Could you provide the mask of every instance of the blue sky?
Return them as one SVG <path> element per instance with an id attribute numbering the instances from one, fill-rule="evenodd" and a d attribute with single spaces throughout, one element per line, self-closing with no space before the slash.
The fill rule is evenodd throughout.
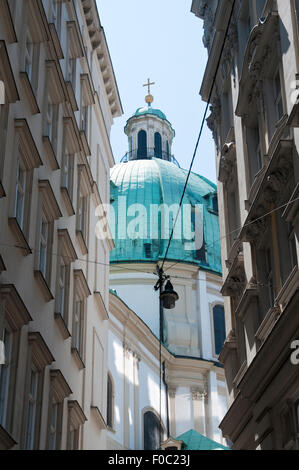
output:
<path id="1" fill-rule="evenodd" d="M 205 106 L 199 94 L 200 87 L 207 59 L 207 53 L 202 43 L 203 27 L 202 21 L 190 12 L 192 0 L 97 0 L 99 13 L 106 35 L 125 115 L 116 119 L 111 132 L 111 141 L 116 163 L 126 153 L 128 144 L 123 129 L 127 119 L 140 107 L 144 105 L 144 99 L 147 89 L 142 86 L 149 78 L 156 83 L 152 88 L 154 99 L 153 106 L 163 110 L 176 132 L 172 152 L 183 168 L 188 168 L 192 157 Z M 192 170 L 216 182 L 214 144 L 210 130 L 205 127 Z"/>

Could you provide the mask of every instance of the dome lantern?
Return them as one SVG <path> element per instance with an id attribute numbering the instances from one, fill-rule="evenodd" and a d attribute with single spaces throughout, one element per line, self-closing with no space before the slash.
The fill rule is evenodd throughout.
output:
<path id="1" fill-rule="evenodd" d="M 175 135 L 175 132 L 171 124 L 167 119 L 165 114 L 159 109 L 153 108 L 152 105 L 154 98 L 151 92 L 150 87 L 156 83 L 149 80 L 143 86 L 148 86 L 148 93 L 145 98 L 146 106 L 138 108 L 134 114 L 127 121 L 124 131 L 128 137 L 129 149 L 128 153 L 124 157 L 123 161 L 128 161 L 142 159 L 160 158 L 164 160 L 172 161 L 171 152 L 172 142 Z"/>

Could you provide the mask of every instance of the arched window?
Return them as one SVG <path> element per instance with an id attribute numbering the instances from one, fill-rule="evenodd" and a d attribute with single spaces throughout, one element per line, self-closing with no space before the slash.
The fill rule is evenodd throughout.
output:
<path id="1" fill-rule="evenodd" d="M 114 390 L 112 378 L 110 374 L 111 373 L 108 373 L 107 380 L 107 427 L 113 429 L 113 417 L 114 399 Z"/>
<path id="2" fill-rule="evenodd" d="M 155 146 L 154 153 L 156 158 L 162 158 L 162 140 L 161 136 L 159 132 L 156 132 L 154 136 Z"/>
<path id="3" fill-rule="evenodd" d="M 138 145 L 137 158 L 140 159 L 147 158 L 147 135 L 145 131 L 144 130 L 140 130 L 138 134 Z"/>
<path id="4" fill-rule="evenodd" d="M 213 308 L 213 317 L 214 331 L 215 353 L 217 355 L 219 355 L 221 351 L 226 337 L 225 326 L 225 322 L 224 309 L 223 305 L 215 305 Z"/>
<path id="5" fill-rule="evenodd" d="M 153 412 L 147 411 L 144 415 L 144 450 L 156 450 L 160 448 L 160 439 L 163 440 L 163 431 L 159 419 Z"/>
<path id="6" fill-rule="evenodd" d="M 169 143 L 170 142 L 166 141 L 166 148 L 167 160 L 169 161 L 170 160 L 169 149 Z"/>

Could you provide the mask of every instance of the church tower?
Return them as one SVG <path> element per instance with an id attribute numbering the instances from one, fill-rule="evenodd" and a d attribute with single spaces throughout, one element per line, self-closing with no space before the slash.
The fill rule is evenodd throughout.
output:
<path id="1" fill-rule="evenodd" d="M 140 108 L 128 119 L 124 130 L 128 138 L 128 150 L 122 160 L 111 169 L 111 225 L 115 246 L 110 255 L 109 368 L 109 384 L 108 403 L 109 417 L 108 448 L 157 449 L 170 435 L 184 442 L 192 435 L 192 442 L 205 443 L 220 449 L 225 442 L 217 428 L 226 410 L 226 396 L 223 370 L 218 361 L 218 355 L 225 339 L 223 299 L 220 293 L 221 283 L 220 250 L 216 185 L 202 176 L 192 173 L 183 199 L 182 211 L 177 223 L 164 266 L 179 297 L 173 310 L 161 309 L 159 294 L 153 289 L 157 281 L 156 269 L 162 264 L 187 177 L 187 170 L 182 169 L 172 154 L 172 143 L 176 133 L 163 111 L 153 107 L 153 97 L 150 92 L 151 83 L 149 79 L 145 106 Z"/>
<path id="2" fill-rule="evenodd" d="M 143 86 L 148 86 L 148 93 L 145 98 L 146 106 L 137 109 L 135 113 L 127 122 L 125 128 L 125 132 L 128 137 L 128 143 L 129 151 L 127 155 L 128 160 L 159 158 L 167 161 L 171 161 L 171 152 L 172 142 L 175 135 L 175 132 L 165 115 L 161 110 L 151 107 L 154 99 L 150 92 L 150 86 L 155 84 L 148 79 L 148 83 Z"/>

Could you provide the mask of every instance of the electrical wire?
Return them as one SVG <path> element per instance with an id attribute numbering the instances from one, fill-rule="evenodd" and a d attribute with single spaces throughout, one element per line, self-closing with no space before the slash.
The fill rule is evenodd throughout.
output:
<path id="1" fill-rule="evenodd" d="M 234 233 L 239 233 L 242 228 L 252 225 L 262 219 L 269 216 L 269 215 L 286 207 L 287 206 L 299 201 L 299 196 L 286 203 L 277 207 L 266 213 L 247 223 L 219 238 L 212 243 L 206 246 L 210 248 L 220 241 L 227 238 Z M 119 264 L 116 264 L 115 267 L 124 271 L 134 272 L 139 273 L 146 274 L 150 274 L 158 276 L 157 272 L 147 271 L 143 269 L 138 269 L 134 268 L 124 267 Z M 92 264 L 104 266 L 112 268 L 115 264 L 110 264 L 94 260 L 88 260 L 81 258 L 77 258 L 76 261 L 80 261 L 88 264 Z M 0 241 L 0 246 L 11 248 L 21 249 L 25 249 L 25 247 L 21 245 L 4 243 Z M 177 261 L 169 266 L 165 271 L 166 272 L 168 271 L 178 264 L 182 262 L 187 256 L 181 260 Z M 51 251 L 47 251 L 48 254 L 55 257 L 59 257 L 63 255 Z M 171 275 L 172 278 L 175 277 L 183 279 L 190 280 L 190 278 Z M 31 252 L 35 252 L 39 253 L 38 249 L 30 247 Z M 73 260 L 74 259 L 64 255 L 64 258 L 68 258 Z M 197 279 L 195 280 L 207 282 L 205 280 Z"/>
<path id="2" fill-rule="evenodd" d="M 278 211 L 294 203 L 295 202 L 299 201 L 299 197 L 297 197 L 286 203 L 277 207 L 266 213 L 247 223 L 235 229 L 223 236 L 206 245 L 206 248 L 211 248 L 217 243 L 227 238 L 231 235 L 235 233 L 238 233 L 244 228 L 254 224 L 263 219 L 267 217 L 273 213 Z M 182 260 L 178 261 L 177 261 L 168 267 L 165 271 L 166 272 L 178 264 L 182 262 Z M 187 255 L 182 259 L 186 259 L 188 255 Z"/>
<path id="3" fill-rule="evenodd" d="M 180 210 L 183 202 L 183 200 L 189 180 L 191 172 L 199 144 L 206 119 L 207 113 L 209 109 L 211 98 L 213 93 L 214 87 L 216 80 L 222 57 L 222 54 L 225 46 L 228 33 L 235 6 L 236 0 L 234 0 L 232 4 L 231 10 L 228 22 L 223 41 L 220 53 L 212 83 L 204 113 L 201 124 L 199 133 L 192 158 L 188 172 L 180 201 L 179 206 L 174 223 L 172 229 L 168 243 L 164 257 L 161 268 L 163 269 L 167 256 L 174 231 L 177 221 Z"/>

